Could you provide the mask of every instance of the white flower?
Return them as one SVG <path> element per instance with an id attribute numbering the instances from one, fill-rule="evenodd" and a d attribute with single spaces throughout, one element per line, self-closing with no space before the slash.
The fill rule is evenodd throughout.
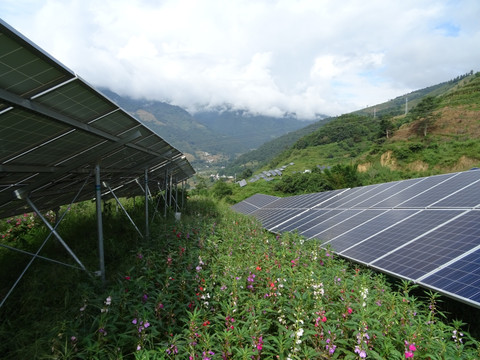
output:
<path id="1" fill-rule="evenodd" d="M 110 305 L 112 300 L 111 297 L 112 296 L 108 296 L 106 299 L 106 301 L 104 303 L 108 306 Z"/>

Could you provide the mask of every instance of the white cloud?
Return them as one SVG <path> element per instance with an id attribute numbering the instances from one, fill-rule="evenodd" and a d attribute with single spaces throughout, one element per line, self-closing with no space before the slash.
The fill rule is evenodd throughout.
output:
<path id="1" fill-rule="evenodd" d="M 480 3 L 476 0 L 427 0 L 423 1 L 347 0 L 340 2 L 333 0 L 312 1 L 308 0 L 160 0 L 49 0 L 42 2 L 31 0 L 3 0 L 0 4 L 3 19 L 92 84 L 109 87 L 121 94 L 167 101 L 193 111 L 202 107 L 231 106 L 235 108 L 246 108 L 253 112 L 273 115 L 294 112 L 303 117 L 311 117 L 316 113 L 339 114 L 384 101 L 407 92 L 444 81 L 471 70 L 478 71 L 480 28 L 478 18 Z"/>

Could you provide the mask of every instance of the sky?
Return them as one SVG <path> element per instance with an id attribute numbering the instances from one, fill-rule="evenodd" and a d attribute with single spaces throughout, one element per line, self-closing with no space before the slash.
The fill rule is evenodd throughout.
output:
<path id="1" fill-rule="evenodd" d="M 447 81 L 468 72 L 480 70 L 480 1 L 475 0 L 64 0 L 0 0 L 0 18 L 40 47 L 94 87 L 106 87 L 123 96 L 161 101 L 180 106 L 193 114 L 198 111 L 212 109 L 242 109 L 254 114 L 281 116 L 294 113 L 298 118 L 311 119 L 317 114 L 336 116 L 380 103 L 421 88 Z"/>

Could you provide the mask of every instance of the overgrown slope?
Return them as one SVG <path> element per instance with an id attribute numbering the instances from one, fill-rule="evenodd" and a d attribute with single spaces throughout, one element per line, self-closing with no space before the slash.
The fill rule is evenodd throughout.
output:
<path id="1" fill-rule="evenodd" d="M 189 201 L 180 222 L 158 217 L 152 225 L 151 241 L 136 239 L 135 232 L 120 213 L 112 213 L 105 219 L 107 284 L 102 288 L 97 278 L 90 278 L 83 272 L 38 259 L 0 311 L 0 353 L 3 359 L 271 359 L 357 359 L 361 358 L 384 359 L 424 358 L 437 359 L 473 359 L 479 356 L 478 341 L 467 332 L 469 326 L 458 319 L 467 318 L 474 326 L 477 312 L 473 309 L 455 314 L 454 320 L 445 317 L 439 294 L 418 292 L 412 284 L 391 282 L 384 276 L 337 258 L 315 241 L 307 241 L 294 234 L 276 235 L 264 232 L 259 223 L 207 198 L 192 197 Z M 95 269 L 95 230 L 88 236 L 85 223 L 94 223 L 93 205 L 79 208 L 74 206 L 60 229 L 90 269 Z M 135 217 L 142 215 L 142 204 L 124 204 Z M 38 245 L 44 238 L 32 236 L 22 240 Z M 2 274 L 13 261 L 0 261 Z M 48 248 L 49 255 L 60 255 L 59 248 Z M 86 238 L 78 239 L 80 228 Z M 0 256 L 4 257 L 6 249 L 0 248 Z"/>

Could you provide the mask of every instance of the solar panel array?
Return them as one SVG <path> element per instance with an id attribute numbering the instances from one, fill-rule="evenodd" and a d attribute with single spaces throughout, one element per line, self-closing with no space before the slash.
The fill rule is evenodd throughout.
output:
<path id="1" fill-rule="evenodd" d="M 400 278 L 407 279 L 477 307 L 480 307 L 480 170 L 468 171 L 325 192 L 281 198 L 257 194 L 233 206 L 234 210 L 257 218 L 267 230 L 278 233 L 295 231 L 309 239 L 320 239 L 323 247 L 329 246 L 333 251 L 342 256 Z"/>
<path id="2" fill-rule="evenodd" d="M 102 181 L 108 182 L 119 196 L 142 195 L 143 189 L 135 182 L 147 172 L 149 181 L 155 186 L 169 178 L 176 184 L 185 180 L 195 173 L 183 154 L 114 103 L 93 88 L 71 71 L 6 24 L 0 20 L 0 219 L 24 212 L 25 202 L 17 199 L 26 193 L 39 209 L 53 209 L 61 205 L 69 203 L 96 166 L 100 165 Z M 79 194 L 78 201 L 92 198 L 94 193 L 94 176 L 90 176 L 90 184 Z"/>

